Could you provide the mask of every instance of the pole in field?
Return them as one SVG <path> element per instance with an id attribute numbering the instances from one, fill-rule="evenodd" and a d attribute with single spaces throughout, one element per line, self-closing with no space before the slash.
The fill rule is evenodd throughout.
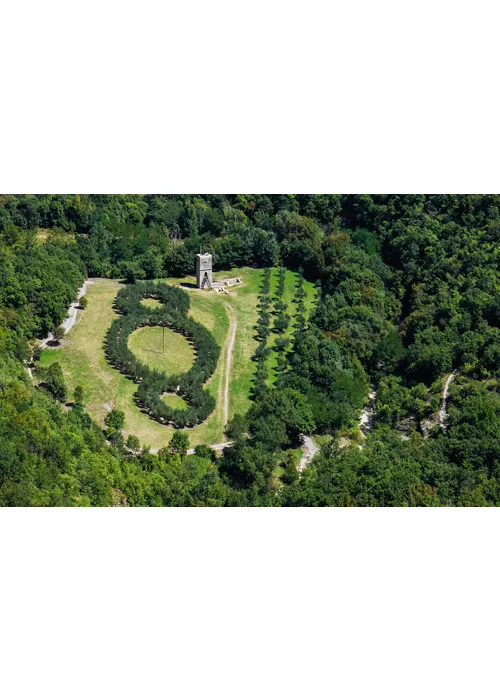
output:
<path id="1" fill-rule="evenodd" d="M 163 330 L 163 355 L 165 351 L 165 326 L 162 326 Z"/>

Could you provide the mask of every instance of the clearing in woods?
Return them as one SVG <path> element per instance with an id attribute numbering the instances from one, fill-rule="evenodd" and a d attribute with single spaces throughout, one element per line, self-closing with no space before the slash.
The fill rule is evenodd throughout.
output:
<path id="1" fill-rule="evenodd" d="M 182 335 L 170 329 L 156 326 L 147 326 L 136 329 L 129 336 L 128 346 L 138 359 L 152 368 L 172 374 L 187 372 L 193 364 L 195 355 L 193 345 Z M 163 341 L 165 346 L 165 352 L 163 352 Z"/>
<path id="2" fill-rule="evenodd" d="M 244 268 L 216 273 L 215 278 L 242 276 L 243 284 L 230 289 L 228 294 L 200 291 L 194 287 L 194 277 L 158 280 L 171 284 L 188 284 L 184 288 L 190 296 L 190 315 L 210 329 L 222 350 L 216 370 L 206 386 L 217 401 L 216 409 L 205 423 L 187 430 L 191 445 L 220 443 L 224 440 L 226 383 L 228 390 L 228 419 L 236 413 L 244 414 L 250 406 L 250 395 L 255 367 L 252 357 L 256 347 L 255 328 L 258 314 L 257 305 L 263 277 L 263 270 Z M 122 285 L 116 280 L 94 278 L 87 292 L 88 306 L 86 310 L 78 313 L 78 320 L 59 348 L 47 348 L 42 353 L 41 364 L 47 366 L 56 361 L 60 362 L 70 394 L 78 384 L 83 387 L 86 410 L 103 428 L 105 414 L 113 407 L 125 412 L 125 435 L 135 434 L 142 444 L 155 448 L 166 446 L 172 435 L 173 429 L 152 420 L 138 408 L 133 399 L 137 385 L 108 364 L 104 351 L 105 334 L 115 316 L 112 303 Z M 151 366 L 168 371 L 184 371 L 191 366 L 194 356 L 193 348 L 184 337 L 169 329 L 165 330 L 165 355 L 163 351 L 162 328 L 148 327 L 134 331 L 129 340 L 130 347 L 139 358 Z M 296 274 L 288 271 L 284 300 L 293 298 Z M 229 376 L 226 382 L 228 355 L 230 347 L 232 320 L 236 322 Z M 169 393 L 162 398 L 171 405 L 182 405 L 183 399 Z M 314 287 L 306 282 L 308 297 L 305 305 L 312 303 Z M 144 300 L 147 305 L 159 305 L 156 300 Z"/>

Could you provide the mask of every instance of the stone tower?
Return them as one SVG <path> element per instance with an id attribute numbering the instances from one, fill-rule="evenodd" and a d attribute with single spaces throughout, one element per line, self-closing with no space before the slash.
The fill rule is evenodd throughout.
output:
<path id="1" fill-rule="evenodd" d="M 196 255 L 196 281 L 198 288 L 203 289 L 205 288 L 212 289 L 212 254 L 200 254 L 202 253 Z"/>

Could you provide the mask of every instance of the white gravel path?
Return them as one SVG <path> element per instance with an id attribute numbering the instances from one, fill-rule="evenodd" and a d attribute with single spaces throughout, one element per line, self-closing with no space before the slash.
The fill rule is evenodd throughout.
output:
<path id="1" fill-rule="evenodd" d="M 358 424 L 360 429 L 364 436 L 368 433 L 372 426 L 372 422 L 374 407 L 374 403 L 376 396 L 376 391 L 370 391 L 368 395 L 369 401 L 368 405 L 366 405 L 361 414 Z"/>
<path id="2" fill-rule="evenodd" d="M 447 377 L 445 382 L 442 395 L 441 406 L 438 415 L 438 420 L 441 427 L 444 431 L 446 429 L 447 411 L 447 400 L 449 389 L 450 384 L 454 379 L 457 373 L 453 372 Z"/>
<path id="3" fill-rule="evenodd" d="M 70 331 L 76 321 L 79 304 L 79 300 L 85 295 L 89 284 L 93 283 L 92 281 L 87 279 L 78 291 L 76 299 L 69 308 L 68 312 L 68 316 L 61 324 L 67 334 Z M 53 334 L 49 333 L 46 338 L 35 341 L 42 348 L 47 347 L 47 344 L 53 340 Z M 33 379 L 32 367 L 26 366 L 26 370 L 30 377 Z"/>
<path id="4" fill-rule="evenodd" d="M 305 450 L 297 468 L 300 473 L 305 469 L 314 456 L 320 449 L 314 442 L 310 436 L 303 436 L 303 446 Z"/>
<path id="5" fill-rule="evenodd" d="M 68 318 L 62 323 L 62 326 L 67 334 L 70 331 L 76 321 L 78 308 L 79 308 L 79 300 L 86 294 L 88 286 L 91 282 L 88 280 L 86 280 L 83 285 L 78 292 L 76 300 L 70 306 L 68 314 Z"/>
<path id="6" fill-rule="evenodd" d="M 78 291 L 76 299 L 69 308 L 68 312 L 68 316 L 61 325 L 64 329 L 66 334 L 70 331 L 76 321 L 79 304 L 79 300 L 85 295 L 89 284 L 93 282 L 87 279 Z M 49 333 L 47 337 L 41 340 L 37 340 L 37 343 L 43 348 L 45 348 L 49 342 L 53 340 L 53 334 Z"/>
<path id="7" fill-rule="evenodd" d="M 222 442 L 224 443 L 213 444 L 207 445 L 211 448 L 217 452 L 222 450 L 227 447 L 229 447 L 234 443 L 230 442 Z M 195 452 L 195 448 L 190 448 L 187 450 L 187 454 L 194 454 Z M 153 450 L 150 451 L 153 452 Z"/>

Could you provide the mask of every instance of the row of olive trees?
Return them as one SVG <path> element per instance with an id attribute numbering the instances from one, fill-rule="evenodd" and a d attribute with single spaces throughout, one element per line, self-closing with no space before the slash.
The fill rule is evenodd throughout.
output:
<path id="1" fill-rule="evenodd" d="M 288 310 L 287 304 L 283 302 L 283 298 L 285 287 L 286 271 L 283 267 L 279 269 L 278 283 L 276 293 L 276 300 L 274 304 L 274 311 L 275 315 L 274 324 L 274 330 L 279 336 L 275 342 L 275 349 L 277 353 L 276 371 L 280 373 L 284 371 L 288 364 L 286 353 L 289 343 L 289 339 L 284 337 L 285 332 L 288 330 L 291 320 Z"/>
<path id="2" fill-rule="evenodd" d="M 296 332 L 301 333 L 305 331 L 306 327 L 306 314 L 305 299 L 307 295 L 304 288 L 304 280 L 302 268 L 299 268 L 299 275 L 296 287 L 295 299 L 296 305 L 296 311 L 295 320 Z"/>
<path id="3" fill-rule="evenodd" d="M 292 320 L 288 312 L 288 306 L 283 300 L 285 288 L 286 268 L 280 268 L 278 272 L 278 280 L 274 303 L 271 310 L 270 281 L 271 270 L 265 269 L 259 305 L 259 315 L 256 327 L 257 337 L 260 341 L 253 358 L 257 365 L 257 370 L 255 376 L 253 391 L 255 397 L 260 396 L 266 387 L 268 376 L 268 365 L 267 361 L 272 349 L 268 345 L 268 340 L 272 332 L 276 333 L 276 339 L 274 345 L 277 355 L 276 371 L 281 374 L 286 370 L 289 364 L 289 356 L 290 338 L 285 337 L 285 333 L 289 327 Z M 300 267 L 297 281 L 294 300 L 296 307 L 295 321 L 294 325 L 296 334 L 303 333 L 306 327 L 306 312 L 305 301 L 306 295 L 304 284 L 303 271 Z M 271 329 L 271 318 L 274 314 L 274 323 Z"/>
<path id="4" fill-rule="evenodd" d="M 268 376 L 267 363 L 267 359 L 271 351 L 267 346 L 269 336 L 271 332 L 270 323 L 271 315 L 269 310 L 271 305 L 270 288 L 270 284 L 271 268 L 265 268 L 258 309 L 259 315 L 256 326 L 256 332 L 259 344 L 254 354 L 253 358 L 257 365 L 257 369 L 254 379 L 253 392 L 254 398 L 258 398 L 266 388 L 266 383 Z"/>
<path id="5" fill-rule="evenodd" d="M 139 385 L 136 395 L 137 404 L 154 419 L 163 423 L 170 423 L 177 427 L 192 426 L 204 421 L 215 408 L 215 400 L 203 386 L 215 371 L 220 350 L 212 335 L 205 327 L 188 316 L 189 297 L 183 290 L 163 284 L 156 284 L 152 282 L 142 282 L 122 288 L 117 296 L 115 306 L 121 316 L 113 322 L 108 331 L 106 341 L 106 352 L 109 362 L 121 372 Z M 164 326 L 184 335 L 196 347 L 196 360 L 187 372 L 169 375 L 158 370 L 152 370 L 132 353 L 128 346 L 128 338 L 135 329 L 146 326 Z M 169 392 L 177 393 L 188 403 L 187 409 L 180 409 L 169 406 L 162 400 L 162 395 Z M 140 303 L 143 298 L 157 299 L 164 305 L 160 308 L 147 308 Z"/>

